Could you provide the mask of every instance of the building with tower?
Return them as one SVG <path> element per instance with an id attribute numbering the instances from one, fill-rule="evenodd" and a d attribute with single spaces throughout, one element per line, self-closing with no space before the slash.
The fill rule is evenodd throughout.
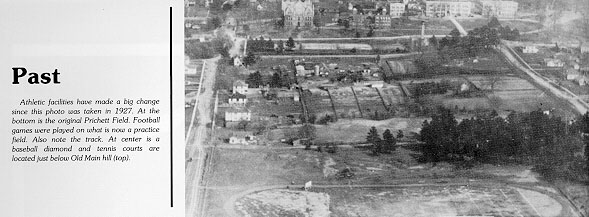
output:
<path id="1" fill-rule="evenodd" d="M 314 9 L 313 4 L 311 0 L 282 0 L 282 6 L 281 6 L 284 16 L 284 23 L 285 27 L 310 27 L 313 25 Z"/>

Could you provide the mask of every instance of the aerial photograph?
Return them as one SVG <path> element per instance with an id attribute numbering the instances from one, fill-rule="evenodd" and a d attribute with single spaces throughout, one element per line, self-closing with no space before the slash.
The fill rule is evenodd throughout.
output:
<path id="1" fill-rule="evenodd" d="M 589 0 L 184 0 L 185 104 L 185 149 L 186 217 L 193 217 L 361 217 L 493 216 L 498 217 L 589 217 Z"/>

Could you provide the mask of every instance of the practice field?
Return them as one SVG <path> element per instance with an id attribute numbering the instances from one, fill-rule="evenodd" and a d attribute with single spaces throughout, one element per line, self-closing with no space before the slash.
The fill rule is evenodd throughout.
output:
<path id="1" fill-rule="evenodd" d="M 316 189 L 314 190 L 330 194 L 330 210 L 333 216 L 339 216 L 343 217 L 350 216 L 410 216 L 414 217 L 447 216 L 540 216 L 544 217 L 571 216 L 557 200 L 543 193 L 524 189 L 508 187 L 441 186 L 427 186 L 423 187 L 393 188 L 336 188 Z"/>
<path id="2" fill-rule="evenodd" d="M 340 217 L 355 216 L 385 216 L 404 217 L 459 216 L 544 217 L 575 216 L 556 199 L 546 194 L 537 191 L 505 186 L 477 186 L 459 185 L 437 186 L 383 187 L 375 188 L 336 186 L 317 186 L 308 191 L 279 189 L 262 191 L 247 195 L 237 201 L 236 208 L 240 213 L 246 216 L 336 216 Z"/>

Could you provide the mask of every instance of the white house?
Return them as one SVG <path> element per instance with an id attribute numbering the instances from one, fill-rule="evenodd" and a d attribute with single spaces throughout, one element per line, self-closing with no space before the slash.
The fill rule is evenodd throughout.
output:
<path id="1" fill-rule="evenodd" d="M 233 65 L 236 66 L 242 66 L 244 65 L 240 57 L 237 56 L 233 58 Z"/>
<path id="2" fill-rule="evenodd" d="M 589 53 L 589 45 L 582 45 L 580 48 L 581 53 Z"/>
<path id="3" fill-rule="evenodd" d="M 524 54 L 537 53 L 539 51 L 537 47 L 532 45 L 528 46 L 525 46 L 522 50 L 522 51 Z"/>
<path id="4" fill-rule="evenodd" d="M 232 92 L 233 94 L 237 93 L 245 95 L 248 93 L 248 84 L 241 80 L 238 80 L 233 83 Z"/>
<path id="5" fill-rule="evenodd" d="M 401 3 L 390 3 L 390 8 L 389 13 L 390 17 L 395 17 L 393 18 L 400 17 L 406 12 L 405 11 L 405 4 Z"/>
<path id="6" fill-rule="evenodd" d="M 257 142 L 257 140 L 255 136 L 250 132 L 236 131 L 237 132 L 232 132 L 232 134 L 229 139 L 229 143 L 232 144 L 238 144 L 245 145 L 256 144 Z"/>
<path id="7" fill-rule="evenodd" d="M 236 93 L 229 96 L 228 101 L 229 105 L 234 106 L 245 106 L 247 102 L 247 98 L 245 95 L 238 93 Z"/>
<path id="8" fill-rule="evenodd" d="M 559 59 L 547 58 L 545 59 L 544 60 L 544 61 L 547 67 L 562 67 L 564 66 L 564 62 Z"/>
<path id="9" fill-rule="evenodd" d="M 239 108 L 235 108 L 234 107 L 225 111 L 225 121 L 228 122 L 250 121 L 251 121 L 251 111 L 247 110 L 249 109 Z"/>

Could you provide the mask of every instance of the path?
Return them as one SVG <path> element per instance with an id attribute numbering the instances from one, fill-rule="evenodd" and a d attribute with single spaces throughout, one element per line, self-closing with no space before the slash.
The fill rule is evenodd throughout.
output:
<path id="1" fill-rule="evenodd" d="M 589 104 L 583 101 L 576 95 L 567 89 L 559 85 L 554 81 L 540 74 L 531 68 L 512 48 L 506 45 L 505 45 L 503 41 L 499 48 L 500 52 L 506 57 L 508 61 L 521 70 L 530 76 L 536 83 L 552 93 L 553 94 L 558 97 L 569 102 L 577 112 L 581 114 L 585 114 L 589 108 Z"/>
<path id="2" fill-rule="evenodd" d="M 198 120 L 193 132 L 193 124 L 190 125 L 186 140 L 186 150 L 188 154 L 186 158 L 190 159 L 186 166 L 185 176 L 186 190 L 185 200 L 186 204 L 186 216 L 202 216 L 203 214 L 201 207 L 203 207 L 204 199 L 200 188 L 198 188 L 203 178 L 204 164 L 206 156 L 203 143 L 206 137 L 207 130 L 206 125 L 210 120 L 210 108 L 213 92 L 213 87 L 215 79 L 215 72 L 217 67 L 217 63 L 220 57 L 216 57 L 212 59 L 205 60 L 206 67 L 203 71 L 204 78 L 200 86 L 204 87 L 204 91 L 199 94 L 196 99 L 195 110 L 198 110 L 198 116 L 193 115 L 191 123 L 194 123 L 194 119 Z"/>
<path id="3" fill-rule="evenodd" d="M 461 36 L 467 36 L 468 34 L 468 33 L 462 26 L 455 18 L 450 16 L 449 18 L 450 20 L 455 26 L 458 30 L 460 32 Z"/>

